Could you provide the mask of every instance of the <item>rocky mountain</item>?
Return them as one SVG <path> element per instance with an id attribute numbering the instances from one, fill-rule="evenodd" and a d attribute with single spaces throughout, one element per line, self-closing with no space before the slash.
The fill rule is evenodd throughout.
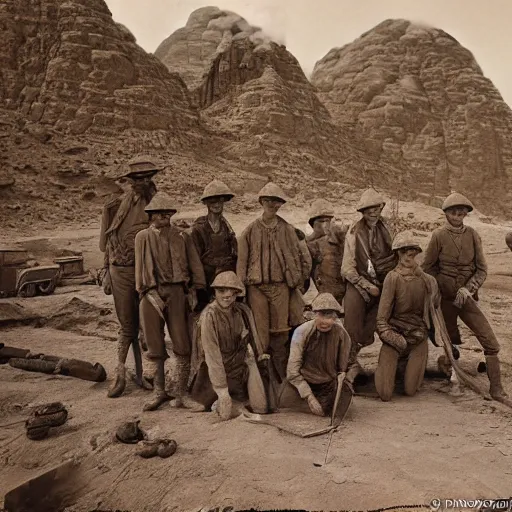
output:
<path id="1" fill-rule="evenodd" d="M 490 80 L 485 77 L 472 54 L 451 36 L 441 30 L 419 26 L 404 20 L 386 20 L 345 47 L 333 49 L 316 64 L 311 79 L 320 99 L 330 112 L 334 121 L 359 142 L 369 156 L 396 169 L 396 183 L 404 191 L 411 188 L 427 195 L 443 195 L 453 189 L 468 194 L 480 208 L 488 212 L 507 214 L 512 196 L 512 112 Z"/>
<path id="2" fill-rule="evenodd" d="M 155 53 L 169 69 L 181 73 L 188 86 L 193 104 L 199 106 L 202 120 L 211 130 L 224 135 L 229 142 L 222 154 L 228 159 L 239 161 L 247 169 L 256 172 L 299 176 L 300 171 L 318 176 L 347 176 L 362 169 L 362 159 L 354 157 L 354 149 L 345 139 L 341 130 L 335 126 L 328 111 L 318 98 L 296 59 L 285 47 L 270 40 L 260 28 L 251 26 L 247 21 L 236 14 L 213 7 L 204 7 L 193 12 L 184 27 L 171 34 L 159 47 Z M 352 168 L 346 165 L 350 159 Z"/>

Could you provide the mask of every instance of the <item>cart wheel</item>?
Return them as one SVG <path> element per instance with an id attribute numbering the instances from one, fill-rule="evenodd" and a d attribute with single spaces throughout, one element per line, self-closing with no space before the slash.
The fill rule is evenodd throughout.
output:
<path id="1" fill-rule="evenodd" d="M 21 297 L 33 297 L 35 296 L 37 291 L 35 283 L 30 283 L 26 285 L 19 291 L 18 295 Z"/>
<path id="2" fill-rule="evenodd" d="M 52 280 L 39 284 L 38 283 L 38 288 L 39 292 L 43 295 L 48 295 L 52 294 L 55 290 L 56 286 L 56 281 L 52 279 Z"/>

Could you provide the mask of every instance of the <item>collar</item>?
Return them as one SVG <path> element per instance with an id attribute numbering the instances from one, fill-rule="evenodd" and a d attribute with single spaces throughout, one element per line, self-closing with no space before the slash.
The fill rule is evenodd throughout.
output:
<path id="1" fill-rule="evenodd" d="M 459 228 L 457 228 L 453 226 L 447 221 L 446 220 L 445 229 L 455 234 L 461 234 L 465 232 L 466 231 L 466 227 L 464 224 Z"/>
<path id="2" fill-rule="evenodd" d="M 276 227 L 278 223 L 279 220 L 277 216 L 276 216 L 275 220 L 270 224 L 265 223 L 265 222 L 262 217 L 259 217 L 258 219 L 259 221 L 263 226 L 264 227 L 268 229 L 272 229 Z"/>
<path id="3" fill-rule="evenodd" d="M 422 271 L 419 265 L 417 265 L 413 268 L 409 268 L 405 267 L 399 262 L 395 268 L 395 271 L 401 275 L 405 277 L 410 276 L 420 276 Z"/>

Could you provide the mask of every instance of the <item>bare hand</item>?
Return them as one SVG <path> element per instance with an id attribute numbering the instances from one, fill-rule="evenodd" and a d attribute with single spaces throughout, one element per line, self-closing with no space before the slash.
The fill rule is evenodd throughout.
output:
<path id="1" fill-rule="evenodd" d="M 312 413 L 318 416 L 324 416 L 324 413 L 322 408 L 316 397 L 312 394 L 307 397 L 307 399 L 308 405 Z"/>
<path id="2" fill-rule="evenodd" d="M 229 394 L 230 393 L 226 391 L 219 394 L 218 393 L 217 411 L 220 417 L 223 421 L 229 420 L 231 418 L 232 408 L 232 400 Z"/>
<path id="3" fill-rule="evenodd" d="M 198 304 L 197 293 L 195 289 L 190 289 L 188 293 L 189 306 L 190 306 L 191 311 L 194 311 Z"/>
<path id="4" fill-rule="evenodd" d="M 376 297 L 377 297 L 380 295 L 380 291 L 378 287 L 373 285 L 368 288 L 368 292 L 371 296 Z"/>

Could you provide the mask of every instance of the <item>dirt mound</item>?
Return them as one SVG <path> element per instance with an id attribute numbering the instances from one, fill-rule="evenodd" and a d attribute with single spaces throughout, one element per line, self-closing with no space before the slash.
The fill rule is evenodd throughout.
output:
<path id="1" fill-rule="evenodd" d="M 39 319 L 40 315 L 21 304 L 10 300 L 0 299 L 0 326 L 4 327 L 8 325 L 17 324 L 27 324 Z"/>
<path id="2" fill-rule="evenodd" d="M 395 168 L 394 179 L 404 194 L 409 189 L 432 196 L 447 194 L 453 189 L 469 195 L 482 210 L 498 214 L 508 214 L 512 190 L 509 184 L 512 174 L 512 112 L 490 80 L 485 77 L 472 54 L 445 31 L 416 25 L 406 20 L 386 20 L 345 47 L 333 49 L 315 65 L 311 80 L 336 123 L 350 131 L 374 159 Z"/>
<path id="3" fill-rule="evenodd" d="M 110 339 L 116 339 L 119 326 L 115 313 L 112 307 L 106 307 L 82 300 L 81 298 L 74 296 L 50 315 L 43 325 L 61 330 L 74 332 L 83 336 L 91 336 L 95 335 Z"/>

